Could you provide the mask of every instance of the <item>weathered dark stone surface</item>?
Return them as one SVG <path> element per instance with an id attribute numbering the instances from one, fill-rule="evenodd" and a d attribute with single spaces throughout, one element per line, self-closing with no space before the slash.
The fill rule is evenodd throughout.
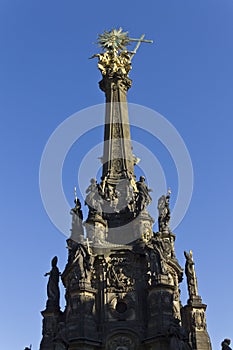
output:
<path id="1" fill-rule="evenodd" d="M 231 342 L 231 340 L 226 338 L 227 339 L 223 339 L 225 340 L 221 343 L 222 349 L 223 350 L 232 350 L 230 346 L 229 346 Z"/>
<path id="2" fill-rule="evenodd" d="M 56 343 L 55 349 L 173 349 L 195 349 L 192 344 L 199 344 L 208 343 L 208 335 L 206 331 L 205 314 L 205 306 L 198 299 L 183 309 L 180 304 L 179 284 L 182 280 L 182 270 L 174 255 L 174 234 L 171 240 L 159 233 L 152 233 L 152 237 L 140 238 L 127 245 L 116 245 L 109 243 L 87 243 L 81 244 L 68 239 L 67 243 L 69 248 L 68 262 L 62 275 L 62 281 L 66 289 L 66 307 L 64 312 L 52 311 L 44 311 L 43 339 L 41 343 L 41 350 L 53 349 Z M 210 347 L 200 347 L 196 349 L 210 349 Z"/>
<path id="3" fill-rule="evenodd" d="M 42 313 L 43 319 L 43 335 L 40 350 L 186 350 L 212 350 L 207 330 L 205 314 L 206 308 L 198 294 L 196 276 L 191 252 L 185 253 L 186 259 L 185 271 L 187 278 L 189 297 L 187 305 L 183 307 L 180 301 L 180 284 L 183 278 L 183 270 L 176 259 L 174 245 L 176 236 L 169 227 L 171 213 L 169 205 L 171 191 L 159 198 L 158 213 L 159 232 L 153 232 L 154 219 L 148 214 L 147 207 L 151 202 L 150 190 L 142 175 L 137 182 L 134 172 L 135 158 L 132 152 L 126 94 L 132 83 L 128 76 L 131 66 L 132 53 L 112 47 L 105 53 L 94 55 L 99 58 L 98 66 L 102 74 L 100 85 L 106 96 L 106 106 L 102 179 L 99 183 L 93 178 L 87 189 L 85 203 L 88 207 L 88 216 L 84 224 L 80 201 L 75 198 L 75 208 L 71 209 L 72 219 L 71 237 L 67 240 L 68 256 L 67 263 L 61 277 L 65 290 L 66 305 L 64 311 L 60 311 L 58 286 L 59 272 L 54 260 L 48 283 L 48 301 L 45 309 Z"/>

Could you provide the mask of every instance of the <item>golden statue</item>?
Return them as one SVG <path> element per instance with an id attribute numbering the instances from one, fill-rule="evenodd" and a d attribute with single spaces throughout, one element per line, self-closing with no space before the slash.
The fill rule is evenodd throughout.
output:
<path id="1" fill-rule="evenodd" d="M 98 54 L 93 55 L 91 58 L 99 57 L 98 67 L 104 77 L 107 74 L 119 73 L 126 77 L 131 69 L 131 63 L 132 59 L 136 52 L 142 42 L 151 43 L 154 41 L 150 40 L 144 40 L 145 34 L 144 34 L 138 39 L 128 37 L 128 32 L 123 32 L 121 28 L 117 29 L 113 29 L 110 31 L 104 31 L 104 33 L 98 35 L 98 39 L 97 43 L 105 52 Z M 132 42 L 137 42 L 136 48 L 132 51 L 128 51 L 127 46 Z"/>

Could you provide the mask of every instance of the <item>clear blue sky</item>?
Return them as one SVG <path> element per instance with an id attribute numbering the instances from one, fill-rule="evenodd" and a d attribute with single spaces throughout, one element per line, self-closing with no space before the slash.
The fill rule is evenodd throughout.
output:
<path id="1" fill-rule="evenodd" d="M 121 26 L 136 38 L 143 33 L 155 41 L 155 45 L 142 45 L 135 58 L 131 77 L 134 83 L 129 95 L 129 101 L 149 107 L 159 112 L 173 124 L 182 136 L 189 150 L 193 163 L 195 180 L 192 201 L 187 214 L 176 230 L 176 251 L 180 264 L 184 266 L 183 250 L 193 249 L 199 286 L 199 293 L 208 305 L 207 314 L 208 329 L 214 350 L 220 349 L 220 343 L 225 336 L 233 339 L 232 319 L 233 311 L 232 291 L 233 287 L 232 256 L 233 235 L 232 224 L 233 166 L 232 162 L 233 140 L 232 134 L 233 124 L 233 0 L 203 0 L 109 1 L 83 2 L 74 0 L 62 1 L 1 0 L 0 24 L 1 50 L 0 60 L 1 166 L 1 289 L 0 293 L 1 315 L 0 327 L 1 331 L 0 346 L 4 350 L 22 349 L 32 343 L 33 349 L 38 349 L 41 337 L 42 321 L 40 311 L 44 309 L 46 300 L 46 279 L 42 275 L 50 269 L 50 259 L 57 254 L 59 258 L 59 266 L 62 271 L 67 257 L 65 238 L 51 223 L 43 207 L 38 184 L 40 158 L 44 147 L 51 133 L 66 118 L 77 111 L 104 101 L 103 93 L 97 88 L 100 77 L 95 62 L 87 59 L 98 50 L 93 44 L 96 40 L 97 33 Z M 64 186 L 67 198 L 72 206 L 72 193 L 77 171 L 80 146 L 75 144 L 64 165 Z M 176 173 L 167 175 L 176 193 Z M 186 288 L 182 287 L 182 303 L 186 303 L 187 295 Z M 97 136 L 100 142 L 102 137 L 101 129 Z M 165 159 L 160 151 L 161 163 Z M 156 203 L 154 203 L 154 212 L 156 217 Z"/>

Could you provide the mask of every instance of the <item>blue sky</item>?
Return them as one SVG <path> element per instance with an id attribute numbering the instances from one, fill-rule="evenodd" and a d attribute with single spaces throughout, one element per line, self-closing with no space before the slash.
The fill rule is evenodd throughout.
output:
<path id="1" fill-rule="evenodd" d="M 128 95 L 129 102 L 140 104 L 158 111 L 172 123 L 182 136 L 190 153 L 194 170 L 194 188 L 192 200 L 187 214 L 176 230 L 176 251 L 180 264 L 184 266 L 183 250 L 193 249 L 200 294 L 208 305 L 207 312 L 208 329 L 214 350 L 220 349 L 220 343 L 224 337 L 233 338 L 232 323 L 233 306 L 232 295 L 233 282 L 232 265 L 232 190 L 233 167 L 232 163 L 233 137 L 232 101 L 233 89 L 233 0 L 175 0 L 98 2 L 58 1 L 1 0 L 0 26 L 1 48 L 0 62 L 1 164 L 1 273 L 2 287 L 0 292 L 1 314 L 0 328 L 2 332 L 0 341 L 1 347 L 7 350 L 22 349 L 31 343 L 38 350 L 41 337 L 42 319 L 39 311 L 44 310 L 46 299 L 46 279 L 42 275 L 50 269 L 50 259 L 57 254 L 59 258 L 59 266 L 62 271 L 67 259 L 65 236 L 59 232 L 50 221 L 42 204 L 39 187 L 39 168 L 42 152 L 49 137 L 56 127 L 69 116 L 84 108 L 104 102 L 104 96 L 97 86 L 101 76 L 96 67 L 96 62 L 87 58 L 98 51 L 93 43 L 103 30 L 121 26 L 133 36 L 138 37 L 143 33 L 156 43 L 141 46 L 134 59 L 132 72 L 133 86 Z M 64 164 L 63 175 L 65 193 L 71 207 L 73 198 L 73 187 L 75 183 L 82 147 L 90 148 L 93 138 L 100 142 L 103 132 L 99 129 L 81 144 L 75 143 Z M 161 145 L 154 143 L 151 147 L 161 163 L 175 195 L 177 191 L 177 176 Z M 183 282 L 182 301 L 184 305 L 187 298 L 186 287 Z M 156 202 L 153 211 L 156 217 Z"/>

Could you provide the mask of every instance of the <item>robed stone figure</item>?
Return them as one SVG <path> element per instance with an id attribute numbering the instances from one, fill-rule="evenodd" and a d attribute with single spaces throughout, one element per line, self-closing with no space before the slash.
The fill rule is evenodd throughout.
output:
<path id="1" fill-rule="evenodd" d="M 51 271 L 45 274 L 45 276 L 49 276 L 49 278 L 47 286 L 47 294 L 48 298 L 46 306 L 47 309 L 59 310 L 60 309 L 59 304 L 60 297 L 59 282 L 60 273 L 58 268 L 57 265 L 58 259 L 56 255 L 52 260 L 51 263 L 52 267 Z"/>

